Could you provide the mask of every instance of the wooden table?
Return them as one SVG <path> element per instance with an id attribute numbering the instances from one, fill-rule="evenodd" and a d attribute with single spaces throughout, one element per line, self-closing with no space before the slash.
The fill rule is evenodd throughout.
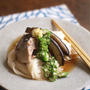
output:
<path id="1" fill-rule="evenodd" d="M 89 12 L 90 4 L 90 0 L 0 0 L 0 16 L 6 15 L 10 14 L 15 13 L 26 11 L 36 9 L 47 7 L 58 5 L 62 4 L 66 4 L 74 15 L 81 25 L 88 29 L 90 32 L 90 10 Z"/>

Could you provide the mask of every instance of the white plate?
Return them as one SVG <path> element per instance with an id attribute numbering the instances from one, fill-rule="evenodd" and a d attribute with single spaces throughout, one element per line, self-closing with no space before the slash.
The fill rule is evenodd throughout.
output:
<path id="1" fill-rule="evenodd" d="M 31 19 L 22 21 L 17 23 L 14 23 L 6 27 L 2 30 L 0 32 L 0 85 L 1 85 L 10 90 L 61 90 L 59 89 L 66 90 L 75 90 L 79 88 L 82 88 L 89 79 L 90 81 L 90 72 L 89 70 L 83 63 L 79 62 L 79 63 L 72 71 L 67 78 L 59 79 L 54 82 L 42 81 L 38 81 L 27 79 L 21 77 L 11 73 L 12 72 L 9 72 L 5 65 L 6 56 L 7 52 L 7 50 L 12 41 L 17 37 L 22 34 L 23 34 L 26 28 L 26 27 L 30 27 L 35 26 L 45 28 L 52 29 L 51 20 L 50 18 L 34 18 L 36 19 Z M 90 57 L 90 33 L 86 30 L 83 27 L 72 24 L 66 21 L 56 20 L 61 26 L 67 30 L 67 31 L 80 45 L 88 54 Z"/>

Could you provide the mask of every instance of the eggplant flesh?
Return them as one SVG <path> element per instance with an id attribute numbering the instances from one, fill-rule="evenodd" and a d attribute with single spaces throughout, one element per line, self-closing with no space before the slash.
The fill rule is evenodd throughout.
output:
<path id="1" fill-rule="evenodd" d="M 51 31 L 51 38 L 55 40 L 61 48 L 64 54 L 68 56 L 70 55 L 68 54 L 70 54 L 68 49 L 66 45 L 64 44 L 60 38 L 53 33 Z"/>
<path id="2" fill-rule="evenodd" d="M 64 55 L 60 47 L 57 42 L 53 39 L 51 37 L 51 41 L 49 46 L 49 50 L 51 54 L 53 54 L 59 63 L 60 66 L 64 65 Z"/>

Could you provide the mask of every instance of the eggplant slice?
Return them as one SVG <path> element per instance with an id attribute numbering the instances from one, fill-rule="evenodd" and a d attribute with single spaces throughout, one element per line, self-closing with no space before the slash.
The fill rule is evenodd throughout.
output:
<path id="1" fill-rule="evenodd" d="M 51 37 L 51 41 L 49 47 L 50 53 L 53 54 L 59 63 L 60 67 L 62 65 L 64 65 L 64 55 L 60 47 L 57 42 L 53 39 Z"/>
<path id="2" fill-rule="evenodd" d="M 64 54 L 68 56 L 70 55 L 68 54 L 70 54 L 68 49 L 66 45 L 64 44 L 60 38 L 53 33 L 51 31 L 51 38 L 55 40 L 61 48 Z"/>

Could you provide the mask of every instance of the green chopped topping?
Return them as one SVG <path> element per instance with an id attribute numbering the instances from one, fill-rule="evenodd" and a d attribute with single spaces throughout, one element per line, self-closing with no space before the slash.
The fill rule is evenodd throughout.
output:
<path id="1" fill-rule="evenodd" d="M 48 62 L 44 63 L 43 68 L 44 74 L 46 78 L 47 78 L 51 81 L 55 81 L 57 78 L 58 73 L 57 70 L 58 66 L 59 67 L 58 63 L 54 57 L 51 57 Z"/>
<path id="2" fill-rule="evenodd" d="M 37 57 L 42 60 L 44 61 L 48 61 L 49 60 L 49 56 L 47 52 L 45 51 L 41 51 L 37 53 Z"/>
<path id="3" fill-rule="evenodd" d="M 68 74 L 68 72 L 64 72 L 58 73 L 58 70 L 57 70 L 59 66 L 59 64 L 57 60 L 54 58 L 56 57 L 54 57 L 50 55 L 49 56 L 49 51 L 48 47 L 50 43 L 50 38 L 51 32 L 47 29 L 39 29 L 42 30 L 42 35 L 43 33 L 42 38 L 40 35 L 36 35 L 39 37 L 37 37 L 38 41 L 38 50 L 36 55 L 37 57 L 38 58 L 43 61 L 43 65 L 42 68 L 44 72 L 44 76 L 50 81 L 52 82 L 56 80 L 58 78 L 62 78 L 67 76 Z M 38 33 L 34 33 L 35 35 Z"/>
<path id="4" fill-rule="evenodd" d="M 49 77 L 49 81 L 54 82 L 55 80 L 56 82 L 57 76 L 52 76 L 54 77 Z"/>
<path id="5" fill-rule="evenodd" d="M 58 77 L 61 78 L 68 77 L 66 76 L 70 73 L 66 72 L 62 72 L 58 74 Z"/>
<path id="6" fill-rule="evenodd" d="M 41 37 L 38 37 L 38 47 L 37 58 L 38 58 L 44 61 L 48 61 L 49 59 L 49 54 L 48 53 L 49 49 L 48 51 L 48 46 L 50 43 L 50 31 L 49 31 L 46 33 Z"/>

